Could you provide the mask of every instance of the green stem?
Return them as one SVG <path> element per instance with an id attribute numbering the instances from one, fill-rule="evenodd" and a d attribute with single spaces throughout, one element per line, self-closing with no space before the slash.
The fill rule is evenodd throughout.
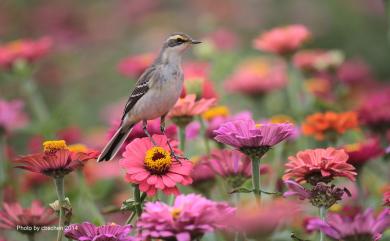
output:
<path id="1" fill-rule="evenodd" d="M 0 131 L 0 191 L 0 201 L 3 201 L 3 192 L 4 188 L 3 188 L 7 179 L 6 174 L 7 176 L 6 165 L 7 161 L 6 150 L 6 138 L 5 133 L 1 133 Z"/>
<path id="2" fill-rule="evenodd" d="M 55 179 L 55 184 L 58 198 L 59 206 L 59 221 L 58 228 L 57 241 L 61 241 L 63 237 L 64 229 L 64 218 L 65 218 L 63 206 L 65 200 L 64 189 L 64 177 L 58 177 L 56 178 Z"/>
<path id="3" fill-rule="evenodd" d="M 137 206 L 136 212 L 138 217 L 141 215 L 141 211 L 142 211 L 140 203 L 141 198 L 140 193 L 139 187 L 140 186 L 136 185 L 134 187 L 134 197 L 136 202 L 138 203 Z"/>
<path id="4" fill-rule="evenodd" d="M 27 237 L 29 241 L 35 241 L 35 235 L 33 232 L 32 234 L 28 234 Z"/>
<path id="5" fill-rule="evenodd" d="M 252 159 L 252 185 L 255 198 L 259 203 L 261 200 L 260 182 L 260 174 L 259 170 L 260 160 L 258 159 Z"/>
<path id="6" fill-rule="evenodd" d="M 41 122 L 45 121 L 49 119 L 49 114 L 48 109 L 44 101 L 43 102 L 43 98 L 38 91 L 38 89 L 35 83 L 32 79 L 27 79 L 29 80 L 24 80 L 22 83 L 22 89 L 31 106 L 31 108 L 35 115 L 37 119 Z"/>
<path id="7" fill-rule="evenodd" d="M 199 117 L 199 119 L 201 127 L 201 131 L 202 137 L 204 141 L 205 146 L 206 154 L 210 154 L 210 145 L 209 140 L 206 135 L 206 126 L 204 121 L 202 117 Z"/>
<path id="8" fill-rule="evenodd" d="M 181 151 L 182 151 L 184 155 L 185 151 L 186 142 L 185 137 L 185 126 L 180 126 L 179 129 L 179 138 L 180 146 L 179 146 Z"/>
<path id="9" fill-rule="evenodd" d="M 321 220 L 325 221 L 326 212 L 326 208 L 323 206 L 322 205 L 319 209 L 319 213 Z M 324 241 L 325 240 L 324 238 L 324 234 L 321 230 L 320 233 L 320 241 Z"/>

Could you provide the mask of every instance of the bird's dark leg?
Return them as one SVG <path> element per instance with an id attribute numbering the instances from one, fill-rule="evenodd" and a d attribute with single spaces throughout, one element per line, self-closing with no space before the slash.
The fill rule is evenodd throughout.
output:
<path id="1" fill-rule="evenodd" d="M 156 146 L 158 145 L 156 143 L 150 134 L 147 129 L 147 120 L 143 120 L 142 125 L 144 133 L 145 133 L 155 147 Z"/>
<path id="2" fill-rule="evenodd" d="M 179 161 L 179 159 L 187 159 L 186 157 L 182 156 L 180 156 L 176 155 L 176 154 L 173 149 L 171 145 L 170 144 L 169 139 L 166 134 L 165 121 L 166 114 L 165 113 L 162 117 L 161 115 L 160 124 L 160 129 L 163 135 L 165 135 L 167 139 L 167 144 L 170 150 L 172 158 L 173 156 L 176 161 Z"/>

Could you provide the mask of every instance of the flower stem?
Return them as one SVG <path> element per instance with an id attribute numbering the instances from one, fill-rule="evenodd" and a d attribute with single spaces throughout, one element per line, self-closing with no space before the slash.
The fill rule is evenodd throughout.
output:
<path id="1" fill-rule="evenodd" d="M 321 220 L 323 220 L 324 222 L 326 213 L 326 208 L 323 206 L 322 205 L 319 209 L 319 213 Z M 324 234 L 320 229 L 320 241 L 324 241 L 325 240 L 324 238 Z"/>
<path id="2" fill-rule="evenodd" d="M 35 241 L 35 235 L 33 232 L 32 234 L 28 234 L 27 237 L 29 241 Z"/>
<path id="3" fill-rule="evenodd" d="M 180 150 L 184 153 L 185 151 L 186 142 L 185 137 L 185 126 L 180 126 L 179 129 L 179 134 Z"/>
<path id="4" fill-rule="evenodd" d="M 59 221 L 58 228 L 57 241 L 61 241 L 63 237 L 64 229 L 64 218 L 65 218 L 63 206 L 65 200 L 64 191 L 64 177 L 58 177 L 56 178 L 55 179 L 55 184 L 58 198 L 59 206 Z"/>
<path id="5" fill-rule="evenodd" d="M 7 158 L 6 153 L 6 137 L 4 133 L 0 133 L 0 191 L 1 189 L 0 196 L 0 201 L 3 201 L 3 195 L 4 185 L 7 179 L 6 174 L 7 174 L 6 167 Z"/>
<path id="6" fill-rule="evenodd" d="M 201 117 L 199 117 L 199 121 L 201 126 L 202 139 L 203 138 L 205 146 L 206 154 L 210 154 L 210 145 L 209 140 L 206 135 L 206 126 L 203 118 Z"/>
<path id="7" fill-rule="evenodd" d="M 259 167 L 260 161 L 261 160 L 253 158 L 255 159 L 252 159 L 252 184 L 254 195 L 256 200 L 260 203 L 261 199 L 260 182 L 260 176 Z"/>
<path id="8" fill-rule="evenodd" d="M 38 120 L 42 122 L 48 120 L 49 118 L 49 114 L 48 109 L 45 103 L 44 102 L 42 97 L 38 91 L 35 83 L 32 79 L 28 79 L 23 81 L 22 85 L 22 89 L 28 101 L 31 105 L 31 108 L 35 115 Z"/>

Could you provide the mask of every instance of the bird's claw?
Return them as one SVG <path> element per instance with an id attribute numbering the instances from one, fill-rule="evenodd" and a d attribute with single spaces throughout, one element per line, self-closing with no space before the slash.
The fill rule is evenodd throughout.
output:
<path id="1" fill-rule="evenodd" d="M 180 159 L 183 159 L 188 160 L 188 158 L 184 156 L 180 156 L 175 153 L 176 152 L 171 152 L 171 157 L 172 157 L 178 162 L 180 162 Z"/>

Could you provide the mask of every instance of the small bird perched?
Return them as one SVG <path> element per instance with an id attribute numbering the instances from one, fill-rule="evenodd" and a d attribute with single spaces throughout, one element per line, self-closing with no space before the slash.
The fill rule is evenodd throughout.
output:
<path id="1" fill-rule="evenodd" d="M 122 117 L 120 126 L 103 150 L 97 160 L 97 162 L 106 161 L 113 159 L 130 133 L 134 125 L 142 120 L 143 129 L 145 133 L 151 140 L 155 144 L 150 134 L 147 130 L 147 121 L 160 117 L 161 121 L 160 127 L 163 134 L 165 135 L 165 118 L 170 109 L 174 106 L 180 96 L 182 90 L 184 78 L 181 66 L 181 59 L 182 53 L 192 45 L 202 43 L 199 41 L 194 40 L 186 34 L 182 33 L 174 33 L 169 36 L 164 43 L 162 48 L 158 56 L 150 67 L 145 70 L 138 80 L 126 104 Z M 168 145 L 171 149 L 171 154 L 177 159 L 172 149 L 168 141 Z"/>

